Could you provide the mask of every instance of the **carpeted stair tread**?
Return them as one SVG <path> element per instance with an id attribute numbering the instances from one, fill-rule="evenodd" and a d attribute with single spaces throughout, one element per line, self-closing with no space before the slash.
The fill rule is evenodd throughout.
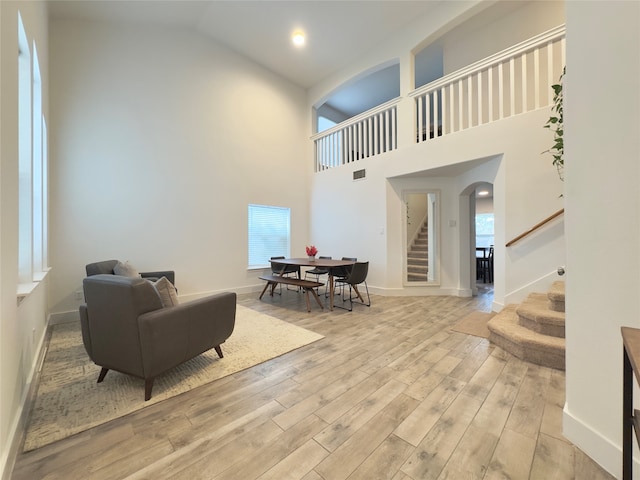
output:
<path id="1" fill-rule="evenodd" d="M 532 293 L 516 308 L 516 312 L 520 318 L 520 323 L 527 328 L 543 334 L 564 338 L 565 334 L 565 313 L 552 310 L 550 308 L 549 300 L 547 295 L 538 293 Z"/>
<path id="2" fill-rule="evenodd" d="M 563 370 L 565 369 L 565 339 L 542 334 L 529 329 L 520 324 L 516 305 L 509 305 L 489 321 L 487 325 L 490 332 L 489 340 L 520 359 L 540 365 Z"/>
<path id="3" fill-rule="evenodd" d="M 550 305 L 550 309 L 556 311 L 561 312 L 565 312 L 565 281 L 555 281 L 550 288 L 547 294 L 549 301 Z"/>

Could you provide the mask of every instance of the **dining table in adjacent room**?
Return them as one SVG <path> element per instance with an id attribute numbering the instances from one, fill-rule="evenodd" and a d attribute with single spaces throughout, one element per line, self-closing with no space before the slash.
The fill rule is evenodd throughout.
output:
<path id="1" fill-rule="evenodd" d="M 328 278 L 329 286 L 330 310 L 333 310 L 334 302 L 334 281 L 331 269 L 335 267 L 346 267 L 354 265 L 356 261 L 350 260 L 340 260 L 317 258 L 310 259 L 307 257 L 302 257 L 298 258 L 290 258 L 273 260 L 272 262 L 276 264 L 293 265 L 301 267 L 306 266 L 329 268 Z"/>

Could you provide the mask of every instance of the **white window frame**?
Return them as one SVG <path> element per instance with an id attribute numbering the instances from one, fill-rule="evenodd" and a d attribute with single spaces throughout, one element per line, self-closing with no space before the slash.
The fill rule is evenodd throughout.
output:
<path id="1" fill-rule="evenodd" d="M 19 140 L 18 163 L 19 167 L 18 200 L 18 299 L 27 296 L 46 275 L 48 268 L 48 148 L 46 121 L 43 110 L 43 89 L 38 56 L 35 41 L 30 48 L 27 34 L 20 13 L 18 13 L 18 41 L 19 49 L 17 61 L 19 74 L 18 95 L 18 112 Z"/>

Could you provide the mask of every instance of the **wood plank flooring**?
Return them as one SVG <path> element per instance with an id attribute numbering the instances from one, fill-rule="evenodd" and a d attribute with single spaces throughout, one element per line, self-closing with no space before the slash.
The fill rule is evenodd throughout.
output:
<path id="1" fill-rule="evenodd" d="M 564 372 L 528 364 L 493 346 L 485 339 L 450 331 L 450 327 L 472 310 L 489 310 L 491 296 L 483 294 L 475 298 L 435 297 L 372 297 L 372 307 L 356 305 L 353 312 L 312 309 L 308 314 L 303 294 L 283 290 L 283 294 L 257 300 L 258 294 L 240 295 L 237 303 L 325 335 L 322 340 L 272 360 L 77 435 L 18 457 L 11 478 L 15 480 L 52 479 L 158 479 L 319 480 L 390 479 L 394 480 L 497 479 L 554 479 L 607 480 L 612 478 L 563 437 L 561 424 L 564 399 Z"/>

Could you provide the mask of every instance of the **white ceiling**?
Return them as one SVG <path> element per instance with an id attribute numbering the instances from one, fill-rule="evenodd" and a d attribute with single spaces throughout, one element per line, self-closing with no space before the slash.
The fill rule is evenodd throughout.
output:
<path id="1" fill-rule="evenodd" d="M 442 0 L 405 1 L 401 0 L 338 1 L 324 0 L 295 1 L 183 0 L 122 0 L 49 0 L 51 18 L 55 19 L 70 18 L 172 26 L 192 29 L 210 37 L 304 88 L 309 88 L 344 67 L 406 25 L 442 4 Z M 296 28 L 306 32 L 307 42 L 303 49 L 294 48 L 289 38 Z"/>

